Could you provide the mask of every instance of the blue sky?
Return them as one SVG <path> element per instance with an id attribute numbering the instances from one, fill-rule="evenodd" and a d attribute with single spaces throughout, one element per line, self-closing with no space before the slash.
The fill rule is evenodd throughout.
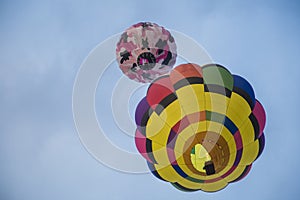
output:
<path id="1" fill-rule="evenodd" d="M 4 1 L 0 2 L 0 109 L 0 197 L 5 200 L 62 199 L 163 199 L 277 199 L 298 199 L 300 194 L 298 169 L 300 164 L 300 148 L 298 142 L 300 138 L 298 124 L 300 107 L 298 102 L 300 97 L 299 82 L 300 23 L 299 12 L 300 4 L 296 1 L 192 1 L 187 2 L 163 1 L 150 1 L 145 5 L 140 1 L 117 1 L 111 0 L 105 3 L 98 1 Z M 89 154 L 82 145 L 77 134 L 72 115 L 72 92 L 76 74 L 87 55 L 97 44 L 114 34 L 121 32 L 129 26 L 140 21 L 151 21 L 188 35 L 197 41 L 207 50 L 214 61 L 225 66 L 234 74 L 239 74 L 246 78 L 253 86 L 257 97 L 263 104 L 267 112 L 266 139 L 266 147 L 261 157 L 256 161 L 250 174 L 240 182 L 232 184 L 222 191 L 211 194 L 202 192 L 186 193 L 178 191 L 169 185 L 158 180 L 150 174 L 135 175 L 116 171 L 102 165 Z M 120 72 L 112 70 L 109 75 L 120 76 Z M 98 114 L 100 119 L 109 112 L 105 111 Z"/>

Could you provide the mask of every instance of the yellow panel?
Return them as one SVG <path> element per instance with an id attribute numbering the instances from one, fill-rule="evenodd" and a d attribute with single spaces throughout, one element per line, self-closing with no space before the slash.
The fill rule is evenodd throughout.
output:
<path id="1" fill-rule="evenodd" d="M 207 123 L 206 122 L 207 131 L 215 132 L 216 133 L 220 133 L 222 130 L 223 126 L 224 125 L 217 122 L 210 121 L 206 121 Z"/>
<path id="2" fill-rule="evenodd" d="M 244 165 L 248 165 L 252 163 L 256 158 L 258 154 L 259 150 L 259 143 L 257 139 L 255 142 L 251 143 L 248 145 L 244 147 L 242 157 L 240 163 L 240 164 Z"/>
<path id="3" fill-rule="evenodd" d="M 174 150 L 174 155 L 172 155 L 176 157 L 172 158 L 174 157 L 168 157 L 167 146 L 163 145 L 157 143 L 152 141 L 152 151 L 157 162 L 157 163 L 161 165 L 161 167 L 164 166 L 164 167 L 168 165 L 176 160 L 177 162 L 179 161 L 183 162 L 185 161 L 179 159 L 182 157 L 183 153 L 178 151 Z M 179 138 L 178 138 L 176 142 L 180 141 L 181 142 L 183 141 Z M 176 159 L 174 160 L 169 160 L 171 159 Z"/>
<path id="4" fill-rule="evenodd" d="M 232 109 L 228 109 L 226 114 L 229 119 L 233 122 L 238 129 L 242 126 L 244 122 L 248 117 L 247 115 L 247 117 L 242 115 L 241 113 L 242 111 Z"/>
<path id="5" fill-rule="evenodd" d="M 178 137 L 182 138 L 176 142 L 175 147 L 176 152 L 185 152 L 186 149 L 184 149 L 186 144 L 186 141 L 190 139 L 190 138 L 194 138 L 195 136 L 195 131 L 190 127 L 192 126 L 189 126 L 187 127 L 179 133 Z"/>
<path id="6" fill-rule="evenodd" d="M 207 131 L 206 127 L 206 123 L 208 122 L 204 121 L 199 121 L 201 122 L 194 123 L 190 125 L 191 127 L 195 132 L 196 133 Z"/>
<path id="7" fill-rule="evenodd" d="M 242 124 L 245 119 L 247 119 L 251 112 L 251 109 L 246 100 L 242 97 L 235 93 L 232 93 L 231 98 L 227 112 L 227 114 L 226 114 L 237 127 L 239 128 Z"/>
<path id="8" fill-rule="evenodd" d="M 177 162 L 179 167 L 189 176 L 195 178 L 202 179 L 200 180 L 205 180 L 205 176 L 202 176 L 193 172 L 189 167 L 193 167 L 191 166 L 189 166 L 184 163 L 184 161 L 183 157 L 179 157 Z"/>
<path id="9" fill-rule="evenodd" d="M 161 112 L 159 116 L 160 116 L 161 120 L 162 120 L 167 123 L 170 127 L 172 127 L 181 119 L 185 116 L 185 114 L 181 107 L 179 103 L 180 102 L 176 100 L 169 105 Z"/>
<path id="10" fill-rule="evenodd" d="M 193 182 L 189 180 L 185 179 L 181 179 L 181 180 L 177 182 L 184 187 L 191 189 L 197 190 L 201 189 L 204 185 L 203 183 Z"/>
<path id="11" fill-rule="evenodd" d="M 227 144 L 229 147 L 230 154 L 231 153 L 235 153 L 237 151 L 236 148 L 236 144 L 234 139 L 230 140 L 227 142 Z"/>
<path id="12" fill-rule="evenodd" d="M 227 108 L 229 104 L 230 100 L 229 98 L 223 95 L 215 93 L 207 92 L 205 92 L 205 102 L 206 110 L 219 113 L 225 115 L 226 113 Z"/>
<path id="13" fill-rule="evenodd" d="M 255 135 L 254 129 L 252 124 L 250 120 L 248 119 L 246 120 L 245 120 L 243 125 L 239 130 L 242 138 L 243 146 L 245 146 L 254 141 Z"/>
<path id="14" fill-rule="evenodd" d="M 221 180 L 211 183 L 205 183 L 202 188 L 202 190 L 208 192 L 212 192 L 220 190 L 227 186 L 228 184 L 225 180 L 221 179 Z"/>
<path id="15" fill-rule="evenodd" d="M 224 139 L 228 142 L 232 140 L 234 140 L 234 138 L 231 132 L 224 126 L 223 127 L 220 133 Z"/>
<path id="16" fill-rule="evenodd" d="M 243 111 L 244 114 L 245 112 L 245 116 L 249 116 L 249 115 L 251 112 L 251 108 L 246 100 L 241 96 L 236 93 L 233 92 L 231 96 L 231 99 L 229 107 L 232 107 L 232 109 Z"/>
<path id="17" fill-rule="evenodd" d="M 188 126 L 179 133 L 179 137 L 183 139 L 183 140 L 187 140 L 191 138 L 194 138 L 196 134 L 196 133 L 192 128 L 190 125 Z"/>
<path id="18" fill-rule="evenodd" d="M 170 127 L 168 125 L 164 124 L 164 126 L 160 127 L 159 127 L 160 129 L 158 130 L 154 130 L 158 128 L 154 126 L 154 128 L 150 127 L 147 127 L 146 132 L 147 137 L 153 141 L 159 144 L 163 145 L 167 144 L 167 142 L 169 135 L 170 131 Z"/>
<path id="19" fill-rule="evenodd" d="M 180 153 L 175 152 L 176 155 L 177 153 L 176 157 L 177 159 L 177 163 L 180 164 L 185 165 L 185 161 L 183 157 L 183 155 L 184 154 Z"/>
<path id="20" fill-rule="evenodd" d="M 202 180 L 208 180 L 212 179 L 217 178 L 226 173 L 232 166 L 235 160 L 235 153 L 233 153 L 229 158 L 229 160 L 227 164 L 224 169 L 219 172 L 219 173 L 212 175 L 208 176 L 199 174 L 196 174 L 192 171 L 191 171 L 189 167 L 193 167 L 184 164 L 184 159 L 182 157 L 178 158 L 177 162 L 178 164 L 185 173 L 191 177 L 196 178 Z"/>
<path id="21" fill-rule="evenodd" d="M 203 84 L 194 84 L 192 85 L 183 87 L 177 90 L 176 89 L 176 94 L 182 107 L 186 114 L 190 114 L 201 110 L 205 110 L 204 104 L 203 103 L 202 104 L 204 95 L 203 94 L 204 89 Z"/>
<path id="22" fill-rule="evenodd" d="M 164 165 L 166 166 L 170 164 L 170 163 L 167 152 L 166 146 L 155 143 L 157 142 L 152 142 L 152 151 L 154 155 L 155 159 L 160 165 Z"/>
<path id="23" fill-rule="evenodd" d="M 148 123 L 147 121 L 146 131 L 146 135 L 148 138 L 152 137 L 161 131 L 166 124 L 165 123 L 157 114 L 153 112 L 149 118 Z"/>
<path id="24" fill-rule="evenodd" d="M 247 166 L 242 165 L 238 165 L 240 166 L 237 166 L 233 172 L 226 177 L 225 178 L 226 181 L 230 182 L 236 180 L 244 171 L 246 167 Z"/>
<path id="25" fill-rule="evenodd" d="M 191 114 L 195 112 L 204 111 L 203 107 L 204 109 L 204 102 L 198 102 L 198 104 L 187 104 L 185 105 L 181 104 L 185 114 L 187 115 Z M 202 106 L 203 108 L 201 108 Z"/>
<path id="26" fill-rule="evenodd" d="M 205 95 L 204 89 L 204 85 L 202 84 L 194 84 L 190 85 L 190 86 L 195 94 L 198 102 L 200 101 L 204 101 L 204 93 Z"/>
<path id="27" fill-rule="evenodd" d="M 183 177 L 180 176 L 174 169 L 171 165 L 166 166 L 164 165 L 155 164 L 155 169 L 156 169 L 158 174 L 165 180 L 169 181 L 170 182 L 177 182 L 183 178 Z"/>

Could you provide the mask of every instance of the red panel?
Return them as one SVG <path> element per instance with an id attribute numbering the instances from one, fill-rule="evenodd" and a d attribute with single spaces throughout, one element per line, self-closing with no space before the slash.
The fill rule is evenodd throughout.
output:
<path id="1" fill-rule="evenodd" d="M 263 134 L 263 130 L 265 126 L 266 120 L 266 115 L 263 107 L 260 102 L 256 100 L 256 103 L 254 108 L 252 112 L 256 118 L 259 124 L 260 129 L 258 137 L 259 137 Z"/>
<path id="2" fill-rule="evenodd" d="M 146 150 L 146 137 L 140 133 L 140 132 L 137 128 L 135 135 L 135 143 L 137 148 L 140 153 L 148 162 L 153 163 L 151 159 L 149 157 Z"/>
<path id="3" fill-rule="evenodd" d="M 187 117 L 186 116 L 183 118 L 174 125 L 174 127 L 172 127 L 172 130 L 177 133 L 179 134 L 179 133 L 187 127 L 188 127 L 190 123 Z"/>
<path id="4" fill-rule="evenodd" d="M 165 76 L 158 79 L 151 84 L 147 92 L 147 100 L 152 109 L 155 110 L 156 106 L 166 97 L 172 93 L 174 92 L 174 90 L 173 86 L 170 81 L 169 76 Z"/>
<path id="5" fill-rule="evenodd" d="M 182 64 L 173 69 L 170 74 L 170 78 L 173 83 L 176 83 L 184 78 L 193 77 L 203 77 L 202 74 L 202 69 L 199 65 L 190 63 L 188 64 Z"/>
<path id="6" fill-rule="evenodd" d="M 241 136 L 239 131 L 237 131 L 234 135 L 235 145 L 236 143 L 236 149 L 239 150 L 243 148 L 243 145 Z"/>
<path id="7" fill-rule="evenodd" d="M 207 120 L 206 119 L 206 112 L 204 111 L 200 111 L 202 112 L 196 112 L 189 115 L 187 115 L 187 117 L 190 123 L 192 124 L 198 122 Z"/>

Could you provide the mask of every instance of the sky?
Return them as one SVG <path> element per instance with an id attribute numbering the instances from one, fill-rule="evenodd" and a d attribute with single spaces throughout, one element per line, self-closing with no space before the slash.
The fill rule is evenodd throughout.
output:
<path id="1" fill-rule="evenodd" d="M 196 199 L 202 200 L 235 199 L 299 199 L 299 178 L 298 171 L 300 163 L 300 147 L 297 142 L 300 138 L 298 127 L 300 107 L 298 103 L 300 96 L 299 84 L 300 68 L 298 60 L 300 49 L 300 4 L 296 1 L 240 1 L 236 0 L 222 1 L 150 1 L 146 3 L 139 1 L 83 1 L 77 0 L 15 1 L 1 0 L 0 5 L 0 164 L 0 199 L 6 200 L 65 199 L 80 200 L 117 199 L 179 199 L 183 200 Z M 141 21 L 151 21 L 170 29 L 183 33 L 192 38 L 206 50 L 215 62 L 227 67 L 232 73 L 242 75 L 253 85 L 257 97 L 264 106 L 267 114 L 267 122 L 265 130 L 266 144 L 263 154 L 254 164 L 251 171 L 246 178 L 216 193 L 206 193 L 201 191 L 189 193 L 179 191 L 148 173 L 140 174 L 124 173 L 107 167 L 94 158 L 86 149 L 81 142 L 73 120 L 72 103 L 73 86 L 80 67 L 89 54 L 97 45 L 113 35 L 121 32 L 131 25 Z M 136 151 L 132 138 L 125 135 L 112 124 L 112 111 L 107 104 L 113 86 L 122 75 L 112 63 L 99 82 L 96 97 L 96 111 L 99 122 L 107 120 L 104 128 L 107 135 L 116 145 L 129 151 Z M 131 115 L 137 101 L 146 91 L 142 88 L 133 94 L 128 108 Z"/>

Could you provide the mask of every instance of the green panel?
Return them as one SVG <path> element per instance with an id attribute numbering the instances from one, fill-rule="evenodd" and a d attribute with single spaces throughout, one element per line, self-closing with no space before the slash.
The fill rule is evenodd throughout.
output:
<path id="1" fill-rule="evenodd" d="M 207 120 L 217 122 L 223 124 L 225 119 L 225 116 L 219 113 L 214 112 L 206 111 L 206 118 Z"/>
<path id="2" fill-rule="evenodd" d="M 191 154 L 195 154 L 195 147 L 193 147 L 191 151 Z"/>
<path id="3" fill-rule="evenodd" d="M 185 192 L 191 192 L 196 190 L 183 189 L 185 188 L 181 187 L 180 187 L 174 183 L 170 183 L 177 189 Z"/>
<path id="4" fill-rule="evenodd" d="M 193 182 L 200 183 L 204 183 L 204 180 L 196 179 L 192 177 L 188 176 L 187 178 L 186 176 L 186 179 L 192 181 Z"/>
<path id="5" fill-rule="evenodd" d="M 219 65 L 214 65 L 214 64 L 212 65 L 207 65 L 203 67 L 203 75 L 204 83 L 207 84 L 214 84 L 219 85 L 225 87 L 231 91 L 232 91 L 233 87 L 233 79 L 231 73 L 225 68 Z"/>

